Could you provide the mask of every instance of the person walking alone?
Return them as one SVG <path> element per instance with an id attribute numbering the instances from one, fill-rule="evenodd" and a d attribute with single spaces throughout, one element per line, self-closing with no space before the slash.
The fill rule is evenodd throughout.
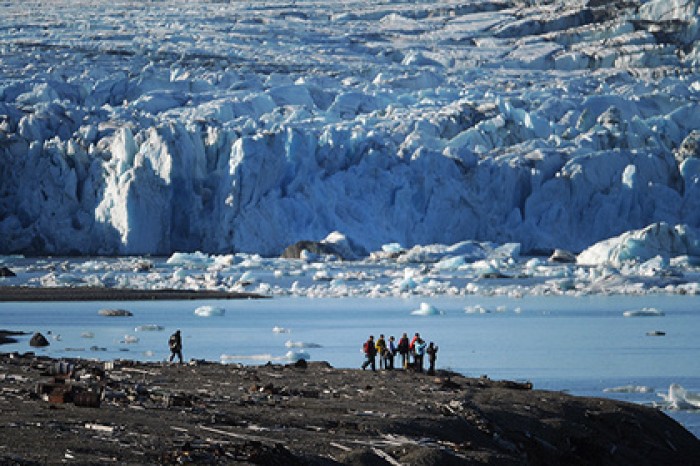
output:
<path id="1" fill-rule="evenodd" d="M 363 348 L 364 353 L 366 358 L 364 362 L 361 367 L 364 371 L 368 366 L 371 366 L 372 371 L 376 371 L 376 362 L 375 364 L 376 350 L 374 338 L 371 334 L 368 340 L 364 343 Z"/>
<path id="2" fill-rule="evenodd" d="M 168 342 L 169 348 L 171 353 L 169 358 L 169 362 L 173 362 L 175 356 L 177 355 L 179 359 L 179 363 L 181 364 L 183 363 L 182 348 L 182 342 L 180 330 L 178 330 L 173 334 L 171 335 Z"/>

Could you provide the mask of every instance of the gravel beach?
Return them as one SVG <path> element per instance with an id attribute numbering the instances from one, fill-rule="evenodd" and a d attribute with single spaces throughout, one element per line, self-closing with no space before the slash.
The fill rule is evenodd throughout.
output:
<path id="1" fill-rule="evenodd" d="M 55 360 L 30 354 L 0 354 L 0 464 L 138 464 L 393 465 L 619 465 L 700 464 L 700 441 L 660 410 L 613 400 L 576 397 L 558 392 L 533 390 L 528 384 L 467 377 L 444 371 L 431 375 L 401 370 L 371 371 L 335 369 L 322 362 L 281 365 L 245 366 L 193 361 L 186 365 L 124 361 Z"/>

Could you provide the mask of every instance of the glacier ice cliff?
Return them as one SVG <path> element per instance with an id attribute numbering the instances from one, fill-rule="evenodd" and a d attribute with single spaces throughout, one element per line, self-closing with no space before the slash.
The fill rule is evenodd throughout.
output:
<path id="1" fill-rule="evenodd" d="M 521 244 L 523 252 L 552 251 L 555 247 L 579 252 L 599 241 L 658 223 L 700 228 L 700 26 L 697 0 L 539 2 L 496 0 L 480 2 L 323 2 L 308 0 L 271 7 L 265 2 L 229 3 L 173 0 L 163 3 L 43 2 L 8 2 L 0 27 L 0 253 L 51 254 L 168 254 L 174 251 L 245 252 L 276 255 L 298 240 L 320 240 L 337 231 L 368 252 L 393 241 L 404 246 L 471 240 Z"/>

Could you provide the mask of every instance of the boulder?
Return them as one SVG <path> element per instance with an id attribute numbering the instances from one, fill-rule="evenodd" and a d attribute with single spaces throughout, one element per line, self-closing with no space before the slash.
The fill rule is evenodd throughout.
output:
<path id="1" fill-rule="evenodd" d="M 328 244 L 316 241 L 304 240 L 295 243 L 287 247 L 283 252 L 281 256 L 282 258 L 293 259 L 300 259 L 304 250 L 305 250 L 312 254 L 320 256 L 329 255 L 338 255 L 334 247 Z"/>
<path id="2" fill-rule="evenodd" d="M 549 258 L 549 262 L 560 263 L 576 263 L 577 258 L 575 254 L 569 251 L 560 249 L 556 249 Z"/>
<path id="3" fill-rule="evenodd" d="M 13 271 L 8 268 L 4 266 L 0 267 L 0 277 L 15 277 L 16 275 Z"/>
<path id="4" fill-rule="evenodd" d="M 36 332 L 31 338 L 29 344 L 33 347 L 44 347 L 49 346 L 49 342 L 44 335 L 39 332 Z"/>

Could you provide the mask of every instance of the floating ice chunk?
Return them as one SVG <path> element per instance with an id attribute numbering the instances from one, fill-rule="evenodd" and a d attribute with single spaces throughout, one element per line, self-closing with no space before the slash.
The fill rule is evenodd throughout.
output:
<path id="1" fill-rule="evenodd" d="M 288 340 L 288 341 L 284 343 L 287 348 L 319 348 L 323 347 L 320 344 L 308 342 L 296 341 Z"/>
<path id="2" fill-rule="evenodd" d="M 290 333 L 290 330 L 286 328 L 278 326 L 274 326 L 272 330 L 274 334 L 275 333 L 279 334 L 286 333 Z"/>
<path id="3" fill-rule="evenodd" d="M 489 313 L 491 312 L 481 305 L 476 305 L 470 306 L 466 306 L 465 309 L 465 313 L 470 314 L 484 314 Z"/>
<path id="4" fill-rule="evenodd" d="M 238 280 L 237 283 L 243 286 L 247 286 L 256 283 L 257 280 L 251 271 L 245 271 Z"/>
<path id="5" fill-rule="evenodd" d="M 201 317 L 222 316 L 225 314 L 225 309 L 218 307 L 211 306 L 205 305 L 207 306 L 201 306 L 195 309 L 194 314 Z"/>
<path id="6" fill-rule="evenodd" d="M 411 315 L 429 316 L 434 315 L 440 315 L 444 313 L 439 310 L 434 306 L 428 303 L 421 303 L 419 308 L 411 312 Z"/>
<path id="7" fill-rule="evenodd" d="M 663 398 L 668 405 L 667 407 L 671 409 L 687 410 L 690 409 L 700 409 L 700 393 L 690 392 L 680 385 L 675 383 L 670 385 L 669 390 L 667 394 L 659 393 L 659 396 Z"/>
<path id="8" fill-rule="evenodd" d="M 638 310 L 628 310 L 623 312 L 623 317 L 653 317 L 664 316 L 665 314 L 664 312 L 654 308 L 643 308 Z"/>
<path id="9" fill-rule="evenodd" d="M 146 325 L 142 325 L 135 327 L 135 331 L 160 331 L 164 330 L 164 327 L 159 325 L 151 324 L 144 324 Z"/>
<path id="10" fill-rule="evenodd" d="M 149 358 L 155 357 L 153 356 L 155 355 L 154 351 L 150 350 L 147 350 L 142 353 L 144 357 Z"/>
<path id="11" fill-rule="evenodd" d="M 316 272 L 313 276 L 313 280 L 316 281 L 330 281 L 333 279 L 332 278 L 328 270 L 324 269 L 321 269 Z"/>
<path id="12" fill-rule="evenodd" d="M 608 388 L 603 389 L 603 392 L 608 393 L 651 393 L 655 390 L 651 387 L 646 386 L 628 385 L 620 386 Z"/>
<path id="13" fill-rule="evenodd" d="M 178 252 L 174 253 L 167 259 L 166 263 L 170 265 L 193 266 L 205 265 L 210 263 L 213 261 L 209 255 L 197 251 L 192 253 L 184 253 Z"/>
<path id="14" fill-rule="evenodd" d="M 139 338 L 133 335 L 125 335 L 122 341 L 121 340 L 122 343 L 131 344 L 137 343 L 139 342 Z"/>
<path id="15" fill-rule="evenodd" d="M 310 359 L 310 354 L 307 352 L 300 350 L 291 350 L 287 352 L 285 356 L 287 360 L 293 361 L 297 361 L 302 359 L 306 360 Z"/>
<path id="16" fill-rule="evenodd" d="M 96 335 L 92 332 L 82 332 L 80 336 L 82 337 L 80 338 L 94 338 L 95 336 Z"/>

